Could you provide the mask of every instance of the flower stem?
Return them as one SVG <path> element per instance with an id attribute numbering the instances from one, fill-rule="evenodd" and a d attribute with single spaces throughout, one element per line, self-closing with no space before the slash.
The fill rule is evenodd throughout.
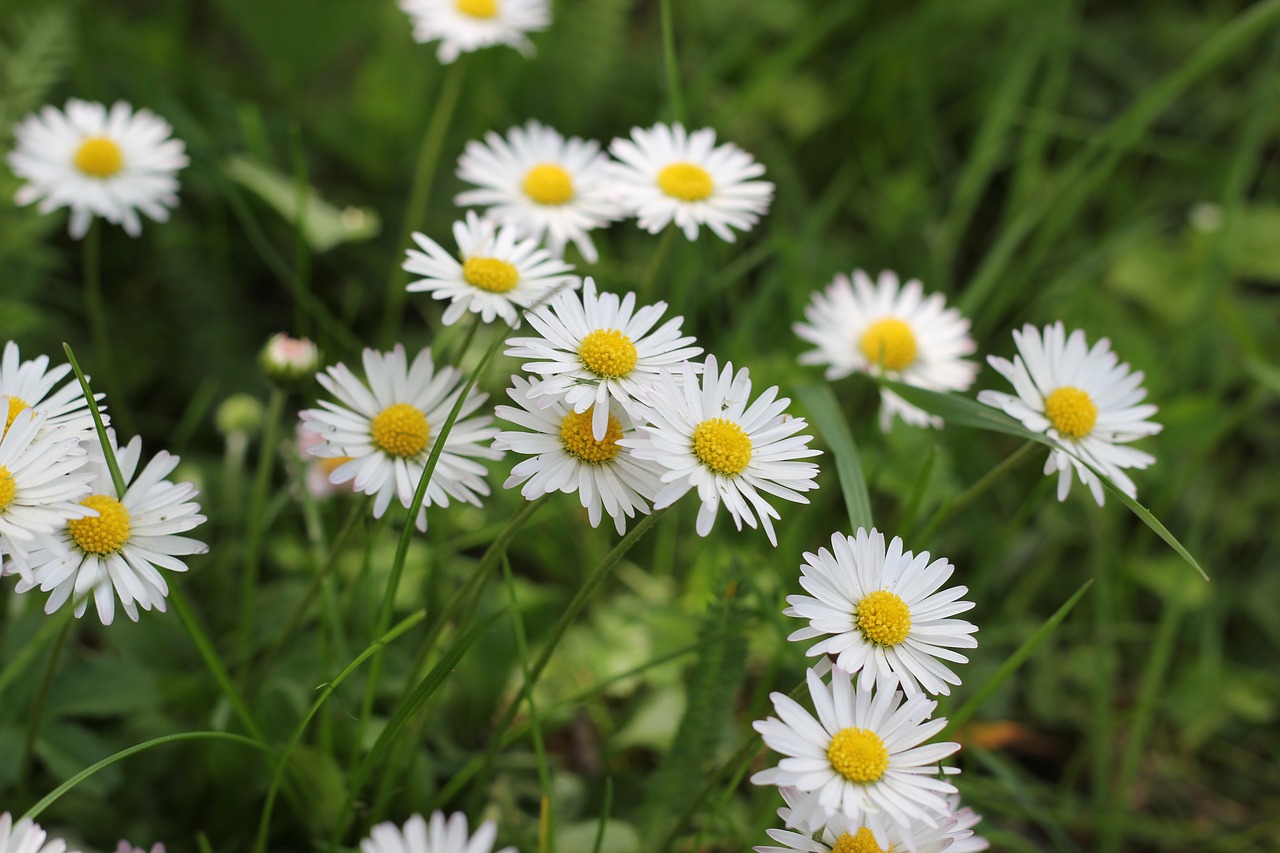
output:
<path id="1" fill-rule="evenodd" d="M 641 296 L 650 297 L 653 288 L 670 252 L 676 233 L 676 227 L 673 222 L 664 230 L 656 248 L 653 252 L 637 291 Z"/>
<path id="2" fill-rule="evenodd" d="M 72 631 L 75 620 L 68 617 L 64 623 L 55 640 L 30 709 L 27 729 L 19 764 L 18 778 L 25 789 L 43 716 L 44 708 L 61 653 L 68 637 Z"/>
<path id="3" fill-rule="evenodd" d="M 679 70 L 675 44 L 671 5 L 671 0 L 661 0 L 660 11 L 664 64 L 667 82 L 669 104 L 672 120 L 678 123 L 684 123 L 684 109 L 679 77 Z"/>
<path id="4" fill-rule="evenodd" d="M 939 527 L 988 489 L 996 482 L 1028 457 L 1041 444 L 1030 440 L 991 470 L 972 486 L 937 511 L 917 541 L 928 543 Z"/>
<path id="5" fill-rule="evenodd" d="M 135 433 L 124 403 L 124 395 L 119 383 L 119 376 L 115 368 L 110 341 L 105 301 L 102 294 L 101 273 L 101 226 L 99 220 L 95 217 L 84 240 L 83 271 L 86 306 L 93 346 L 94 359 L 100 367 L 104 382 L 112 397 L 113 416 L 121 432 L 127 435 Z M 95 407 L 90 399 L 90 408 Z"/>

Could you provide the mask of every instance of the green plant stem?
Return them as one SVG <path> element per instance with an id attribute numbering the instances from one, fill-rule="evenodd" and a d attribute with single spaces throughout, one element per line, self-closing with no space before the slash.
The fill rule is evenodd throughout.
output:
<path id="1" fill-rule="evenodd" d="M 460 59 L 448 67 L 421 143 L 412 186 L 405 211 L 404 220 L 389 281 L 386 304 L 379 338 L 386 347 L 394 342 L 402 318 L 406 294 L 405 288 L 409 274 L 402 269 L 402 257 L 410 245 L 411 233 L 420 226 L 425 215 L 442 147 L 463 84 L 465 60 Z"/>
<path id="2" fill-rule="evenodd" d="M 63 622 L 69 622 L 74 619 L 73 613 L 74 609 L 73 604 L 60 613 L 44 621 L 34 637 L 25 644 L 18 653 L 8 658 L 7 666 L 0 673 L 0 698 L 4 697 L 5 691 L 9 684 L 21 674 L 56 635 L 66 629 Z"/>
<path id="3" fill-rule="evenodd" d="M 675 44 L 671 0 L 660 0 L 660 10 L 663 56 L 671 118 L 673 122 L 684 123 L 684 108 L 679 75 L 679 67 Z"/>
<path id="4" fill-rule="evenodd" d="M 102 291 L 101 258 L 101 239 L 102 228 L 99 219 L 95 216 L 83 243 L 83 271 L 86 309 L 93 346 L 94 359 L 100 367 L 104 383 L 110 393 L 113 416 L 117 426 L 123 434 L 130 435 L 134 433 L 113 357 L 106 306 Z M 92 400 L 89 407 L 94 408 Z"/>
<path id="5" fill-rule="evenodd" d="M 941 525 L 950 519 L 1026 459 L 1040 444 L 1028 441 L 1012 454 L 988 472 L 973 485 L 954 499 L 943 506 L 933 516 L 918 541 L 926 544 L 932 541 L 932 538 Z"/>
<path id="6" fill-rule="evenodd" d="M 643 296 L 651 296 L 658 276 L 665 265 L 666 260 L 670 253 L 677 229 L 673 222 L 663 232 L 656 247 L 651 256 L 642 279 L 637 288 L 637 293 Z"/>
<path id="7" fill-rule="evenodd" d="M 123 500 L 126 490 L 126 484 L 117 460 L 115 452 L 109 440 L 101 414 L 88 380 L 80 366 L 70 345 L 64 342 L 63 347 L 80 386 L 93 420 L 97 436 L 104 453 L 106 463 L 119 499 Z"/>
<path id="8" fill-rule="evenodd" d="M 24 790 L 28 781 L 27 777 L 30 769 L 48 695 L 63 648 L 75 624 L 75 619 L 68 619 L 64 623 L 55 640 L 29 711 L 28 723 L 19 765 L 18 778 Z"/>
<path id="9" fill-rule="evenodd" d="M 237 648 L 250 649 L 255 615 L 256 593 L 260 571 L 261 553 L 266 523 L 265 509 L 278 449 L 277 447 L 285 403 L 285 391 L 273 386 L 270 395 L 247 517 L 247 531 L 241 580 L 240 613 Z M 247 685 L 253 658 L 247 655 L 241 658 L 237 682 L 243 687 Z"/>

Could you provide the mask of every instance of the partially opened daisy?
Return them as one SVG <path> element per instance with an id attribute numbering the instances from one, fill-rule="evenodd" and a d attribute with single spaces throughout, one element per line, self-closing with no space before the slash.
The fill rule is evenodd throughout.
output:
<path id="1" fill-rule="evenodd" d="M 539 407 L 528 396 L 530 381 L 514 375 L 508 394 L 519 407 L 497 406 L 496 415 L 525 429 L 499 432 L 493 447 L 531 456 L 514 467 L 503 487 L 510 488 L 522 484 L 521 493 L 528 501 L 552 492 L 577 493 L 593 527 L 600 525 L 602 509 L 612 518 L 619 535 L 625 531 L 626 521 L 637 513 L 646 514 L 659 484 L 651 463 L 640 462 L 618 440 L 635 433 L 630 417 L 616 403 L 606 402 L 610 409 L 605 437 L 597 441 L 592 434 L 592 408 L 577 414 L 564 402 L 556 400 L 550 406 Z"/>
<path id="2" fill-rule="evenodd" d="M 400 0 L 400 5 L 413 21 L 413 38 L 420 43 L 439 41 L 438 60 L 446 64 L 454 62 L 460 54 L 500 44 L 515 48 L 528 57 L 534 49 L 526 34 L 544 29 L 549 25 L 551 16 L 549 0 Z"/>
<path id="3" fill-rule="evenodd" d="M 1001 409 L 1031 430 L 1045 433 L 1054 443 L 1044 469 L 1045 474 L 1058 473 L 1058 499 L 1064 501 L 1070 490 L 1073 470 L 1101 507 L 1104 502 L 1104 486 L 1089 466 L 1099 471 L 1130 497 L 1136 496 L 1136 487 L 1123 469 L 1149 467 L 1156 459 L 1150 454 L 1125 446 L 1130 442 L 1160 432 L 1162 425 L 1146 420 L 1157 412 L 1157 406 L 1141 403 L 1147 394 L 1141 384 L 1145 374 L 1119 362 L 1105 337 L 1089 348 L 1083 330 L 1074 330 L 1068 338 L 1062 323 L 1057 322 L 1040 330 L 1030 324 L 1013 333 L 1019 354 L 1012 361 L 992 356 L 987 361 L 1013 384 L 1016 395 L 988 390 L 980 391 L 978 401 Z"/>
<path id="4" fill-rule="evenodd" d="M 829 822 L 839 813 L 848 821 L 848 826 L 869 827 L 880 847 L 888 847 L 887 826 L 893 823 L 908 831 L 915 820 L 936 823 L 948 815 L 947 795 L 957 792 L 953 785 L 935 776 L 942 771 L 937 762 L 959 750 L 957 743 L 926 743 L 946 727 L 946 718 L 929 719 L 937 704 L 920 694 L 904 701 L 901 692 L 855 690 L 847 673 L 833 669 L 829 688 L 813 670 L 807 671 L 807 683 L 818 717 L 782 693 L 770 694 L 778 716 L 754 723 L 765 744 L 784 756 L 777 766 L 754 774 L 753 784 L 794 787 L 806 795 L 792 805 L 791 825 L 802 827 Z"/>
<path id="5" fill-rule="evenodd" d="M 815 292 L 804 313 L 808 322 L 792 326 L 798 336 L 818 347 L 799 356 L 801 364 L 827 364 L 826 377 L 834 380 L 860 371 L 933 391 L 966 391 L 976 377 L 978 365 L 964 358 L 977 349 L 969 333 L 970 324 L 955 308 L 946 308 L 944 295 L 935 293 L 925 297 L 922 284 L 913 278 L 900 288 L 897 274 L 883 270 L 875 283 L 862 271 L 855 269 L 852 280 L 840 273 L 823 292 Z M 913 426 L 941 426 L 942 421 L 883 388 L 880 426 L 887 431 L 895 414 Z"/>
<path id="6" fill-rule="evenodd" d="M 643 400 L 663 368 L 676 366 L 703 352 L 692 336 L 681 336 L 682 317 L 676 316 L 657 326 L 668 305 L 661 301 L 637 309 L 634 291 L 621 298 L 612 293 L 597 293 L 593 279 L 587 276 L 581 295 L 564 291 L 526 316 L 529 323 L 541 337 L 511 337 L 506 355 L 526 360 L 521 368 L 541 378 L 530 386 L 530 396 L 541 398 L 541 406 L 562 398 L 577 414 L 593 409 L 592 429 L 595 440 L 605 439 L 610 398 L 639 419 Z"/>
<path id="7" fill-rule="evenodd" d="M 807 625 L 788 636 L 792 642 L 824 638 L 807 649 L 808 656 L 833 655 L 835 666 L 849 673 L 860 673 L 859 690 L 891 689 L 899 684 L 908 697 L 921 692 L 945 695 L 962 680 L 943 662 L 966 663 L 969 659 L 951 649 L 976 647 L 976 626 L 951 617 L 972 609 L 974 604 L 960 599 L 968 590 L 963 585 L 941 589 L 955 569 L 944 557 L 930 562 L 930 552 L 903 551 L 903 541 L 895 536 L 886 548 L 884 535 L 875 530 L 858 529 L 856 537 L 833 533 L 830 548 L 804 554 L 800 584 L 810 595 L 790 595 L 785 615 L 809 620 Z"/>
<path id="8" fill-rule="evenodd" d="M 469 837 L 467 817 L 462 813 L 455 813 L 446 818 L 441 811 L 431 813 L 429 824 L 421 815 L 413 815 L 401 828 L 390 822 L 374 825 L 369 838 L 360 842 L 360 853 L 491 853 L 498 829 L 493 821 L 485 821 Z M 515 847 L 505 847 L 495 853 L 516 853 Z"/>
<path id="9" fill-rule="evenodd" d="M 6 159 L 16 176 L 28 182 L 15 195 L 20 206 L 38 202 L 38 210 L 45 214 L 66 206 L 71 209 L 70 233 L 76 240 L 84 236 L 94 215 L 123 226 L 131 237 L 141 234 L 139 211 L 158 222 L 168 221 L 170 209 L 178 206 L 176 173 L 189 164 L 182 141 L 172 138 L 172 126 L 146 109 L 135 112 L 129 104 L 119 101 L 109 109 L 103 104 L 70 99 L 64 112 L 50 105 L 27 117 L 14 128 L 16 146 Z"/>
<path id="10" fill-rule="evenodd" d="M 407 285 L 410 292 L 430 292 L 436 300 L 451 300 L 441 320 L 446 325 L 451 325 L 469 311 L 477 314 L 487 324 L 499 316 L 511 326 L 518 326 L 520 309 L 529 307 L 557 288 L 577 288 L 579 277 L 570 274 L 574 267 L 554 258 L 533 239 L 518 239 L 519 232 L 513 227 L 499 227 L 492 221 L 467 211 L 465 221 L 454 222 L 453 231 L 460 259 L 421 233 L 413 233 L 413 239 L 423 251 L 409 250 L 403 269 L 424 278 Z"/>
<path id="11" fill-rule="evenodd" d="M 772 545 L 778 544 L 771 520 L 780 516 L 764 497 L 768 495 L 799 503 L 809 503 L 801 493 L 816 488 L 817 465 L 800 460 L 820 455 L 820 451 L 807 447 L 812 436 L 799 434 L 808 427 L 804 419 L 786 415 L 789 398 L 777 399 L 778 387 L 770 387 L 752 403 L 750 377 L 745 367 L 734 374 L 731 362 L 721 370 L 714 356 L 707 357 L 699 383 L 693 364 L 682 364 L 680 378 L 666 370 L 646 401 L 650 407 L 649 423 L 639 426 L 640 436 L 619 442 L 632 448 L 637 459 L 652 461 L 662 470 L 663 488 L 654 499 L 655 510 L 669 506 L 693 488 L 702 502 L 695 526 L 699 535 L 708 536 L 722 502 L 740 531 L 743 523 L 755 529 L 758 518 Z"/>
<path id="12" fill-rule="evenodd" d="M 108 432 L 127 489 L 123 495 L 118 494 L 100 445 L 91 445 L 88 468 L 92 475 L 91 494 L 79 502 L 97 515 L 67 521 L 58 532 L 58 547 L 42 549 L 31 554 L 31 576 L 18 584 L 19 593 L 37 586 L 50 595 L 44 610 L 51 614 L 73 598 L 76 618 L 83 616 L 92 597 L 101 623 L 109 626 L 114 619 L 116 597 L 130 620 L 138 621 L 138 609 L 165 611 L 168 585 L 160 570 L 186 572 L 188 567 L 180 558 L 208 552 L 205 543 L 182 535 L 206 521 L 194 499 L 198 493 L 193 483 L 166 480 L 177 466 L 180 458 L 161 450 L 141 469 L 142 440 L 136 436 L 123 448 L 116 448 L 114 433 Z"/>
<path id="13" fill-rule="evenodd" d="M 66 840 L 49 838 L 45 830 L 28 818 L 14 821 L 9 812 L 0 813 L 0 853 L 67 853 L 68 845 Z"/>
<path id="14" fill-rule="evenodd" d="M 487 206 L 486 215 L 518 229 L 523 236 L 544 240 L 553 255 L 561 256 L 567 243 L 573 242 L 589 264 L 598 261 L 598 254 L 588 232 L 608 225 L 624 215 L 621 206 L 613 200 L 606 174 L 607 159 L 597 142 L 573 137 L 566 140 L 557 130 L 531 120 L 523 127 L 510 128 L 505 138 L 494 132 L 487 133 L 483 141 L 470 140 L 458 162 L 457 177 L 478 187 L 459 194 L 454 201 L 460 206 Z"/>
<path id="15" fill-rule="evenodd" d="M 61 364 L 49 369 L 49 357 L 43 354 L 30 361 L 21 361 L 18 344 L 10 340 L 5 346 L 0 363 L 0 395 L 9 398 L 5 428 L 9 427 L 18 413 L 29 409 L 44 414 L 43 428 L 47 430 L 63 426 L 83 437 L 88 437 L 95 427 L 92 416 L 77 381 L 72 379 L 55 388 L 71 371 L 70 364 Z M 100 400 L 104 396 L 100 393 L 94 396 Z M 104 422 L 110 421 L 103 411 Z"/>
<path id="16" fill-rule="evenodd" d="M 684 126 L 659 124 L 647 129 L 633 128 L 629 139 L 614 139 L 609 151 L 617 160 L 610 169 L 616 197 L 638 220 L 639 227 L 656 234 L 673 221 L 689 240 L 694 240 L 703 224 L 728 243 L 735 240 L 734 230 L 749 231 L 769 207 L 775 185 L 758 179 L 766 169 L 733 143 L 715 144 L 716 132 L 709 128 L 687 133 Z"/>
<path id="17" fill-rule="evenodd" d="M 319 407 L 299 413 L 305 428 L 321 435 L 324 442 L 306 448 L 310 454 L 323 458 L 350 457 L 331 472 L 330 481 L 336 484 L 351 482 L 356 490 L 374 497 L 374 517 L 381 517 L 395 497 L 408 509 L 425 470 L 425 463 L 439 437 L 442 428 L 463 389 L 461 371 L 451 367 L 435 368 L 429 349 L 423 349 L 408 366 L 402 344 L 383 354 L 369 348 L 362 352 L 366 381 L 361 381 L 342 363 L 317 374 L 317 379 L 338 401 L 320 400 Z M 470 417 L 488 397 L 471 389 L 447 438 L 426 490 L 424 501 L 415 523 L 419 530 L 426 530 L 426 509 L 431 506 L 447 507 L 451 499 L 480 505 L 479 497 L 489 495 L 484 466 L 475 459 L 501 459 L 503 452 L 480 445 L 496 435 L 491 416 Z"/>

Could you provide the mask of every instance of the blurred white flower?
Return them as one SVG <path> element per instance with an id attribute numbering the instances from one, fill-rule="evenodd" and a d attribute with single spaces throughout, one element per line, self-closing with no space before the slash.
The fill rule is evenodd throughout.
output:
<path id="1" fill-rule="evenodd" d="M 499 44 L 510 46 L 527 56 L 532 55 L 533 47 L 525 34 L 545 29 L 550 24 L 551 14 L 549 0 L 400 0 L 400 7 L 412 18 L 414 39 L 421 43 L 439 41 L 438 60 L 446 64 L 454 62 L 460 54 Z"/>

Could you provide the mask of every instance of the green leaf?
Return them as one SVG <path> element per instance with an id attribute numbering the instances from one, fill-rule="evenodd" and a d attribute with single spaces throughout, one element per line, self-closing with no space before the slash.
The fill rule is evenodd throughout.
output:
<path id="1" fill-rule="evenodd" d="M 50 694 L 47 706 L 48 713 L 55 716 L 102 717 L 125 714 L 146 710 L 157 706 L 160 699 L 152 672 L 139 663 L 116 658 L 98 657 L 75 665 L 59 677 Z"/>
<path id="2" fill-rule="evenodd" d="M 860 528 L 872 529 L 873 523 L 869 495 L 858 450 L 847 422 L 829 386 L 825 384 L 798 388 L 797 395 L 809 411 L 814 425 L 821 433 L 832 453 L 848 513 L 852 532 Z"/>

